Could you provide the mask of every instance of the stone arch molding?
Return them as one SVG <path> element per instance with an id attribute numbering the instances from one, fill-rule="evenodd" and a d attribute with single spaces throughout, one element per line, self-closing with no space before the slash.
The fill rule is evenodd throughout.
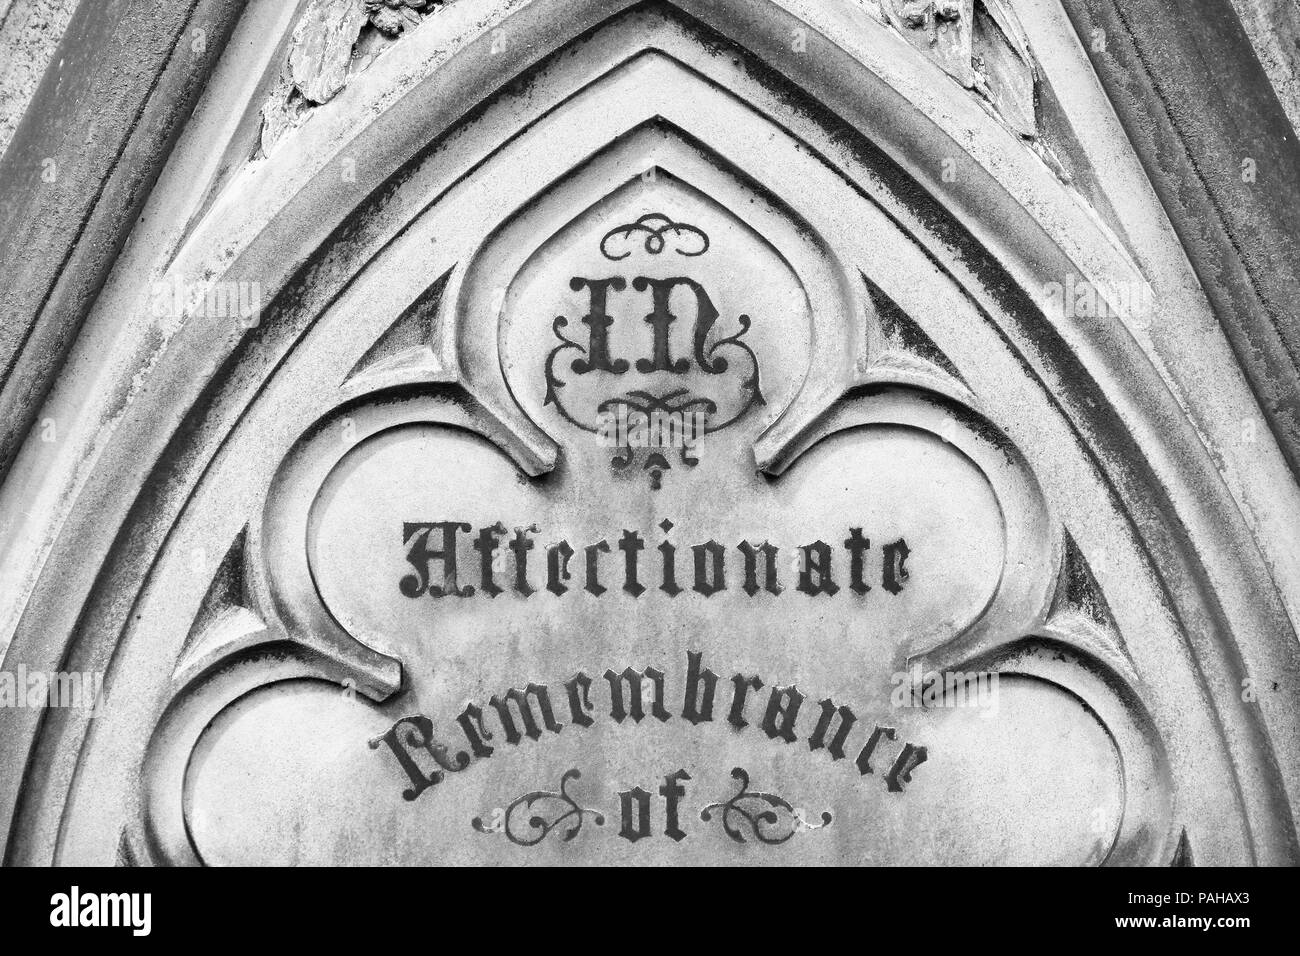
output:
<path id="1" fill-rule="evenodd" d="M 460 707 L 532 681 L 546 684 L 567 716 L 561 688 L 585 649 L 594 681 L 606 666 L 655 666 L 634 628 L 586 605 L 568 643 L 513 649 L 472 676 L 478 625 L 455 614 L 385 617 L 339 564 L 339 542 L 365 542 L 354 482 L 405 473 L 429 483 L 404 503 L 435 508 L 457 474 L 492 491 L 467 495 L 465 508 L 536 513 L 587 542 L 592 514 L 673 516 L 681 535 L 735 513 L 715 498 L 748 496 L 756 525 L 732 524 L 739 537 L 783 526 L 783 494 L 835 501 L 827 474 L 854 474 L 854 498 L 886 524 L 921 462 L 942 462 L 958 500 L 976 501 L 978 550 L 954 547 L 928 566 L 916 546 L 905 602 L 948 562 L 970 562 L 948 605 L 904 604 L 912 630 L 894 633 L 866 600 L 834 647 L 796 613 L 787 637 L 757 637 L 744 664 L 808 695 L 798 747 L 817 765 L 805 783 L 839 820 L 863 824 L 835 841 L 795 840 L 791 852 L 878 863 L 898 852 L 923 861 L 1001 859 L 1087 863 L 1274 862 L 1294 855 L 1287 758 L 1274 747 L 1284 716 L 1244 704 L 1235 688 L 1248 660 L 1286 657 L 1276 634 L 1293 634 L 1265 561 L 1168 380 L 1141 344 L 1146 295 L 1115 296 L 1113 322 L 1074 322 L 1041 295 L 1065 276 L 1108 290 L 1150 289 L 1122 235 L 1063 178 L 1022 107 L 985 92 L 953 62 L 858 3 L 598 3 L 527 0 L 477 5 L 461 0 L 406 35 L 266 158 L 237 175 L 189 230 L 162 278 L 188 288 L 256 282 L 267 307 L 249 329 L 184 312 L 165 318 L 131 400 L 67 509 L 17 622 L 9 652 L 25 660 L 100 660 L 110 670 L 110 708 L 92 721 L 58 713 L 27 728 L 23 801 L 11 792 L 8 858 L 188 863 L 345 857 L 360 831 L 346 818 L 290 847 L 255 832 L 289 822 L 310 793 L 290 792 L 279 817 L 215 798 L 240 758 L 304 752 L 301 737 L 336 748 L 370 742 L 307 777 L 382 780 L 381 792 L 356 788 L 399 859 L 516 858 L 533 849 L 469 826 L 472 812 L 561 786 L 542 739 L 482 756 L 456 734 Z M 702 444 L 700 464 L 670 461 L 648 489 L 638 462 L 612 479 L 607 453 L 557 413 L 554 388 L 539 390 L 537 341 L 593 361 L 578 315 L 523 327 L 543 281 L 538 250 L 560 259 L 644 219 L 708 235 L 711 255 L 752 248 L 746 262 L 712 267 L 742 288 L 779 275 L 790 291 L 777 333 L 720 308 L 718 331 L 701 345 L 762 369 L 763 396 Z M 859 740 L 900 674 L 997 673 L 1007 691 L 1006 734 L 1045 747 L 1027 714 L 1053 714 L 1079 761 L 1020 765 L 1013 745 L 938 705 L 888 713 L 888 746 Z M 979 773 L 1040 772 L 1042 788 L 1091 786 L 1068 822 L 1041 817 L 1023 840 L 991 809 L 970 832 L 933 836 L 967 772 L 985 809 L 997 801 Z M 860 686 L 858 756 L 870 772 L 808 745 L 814 707 Z M 701 617 L 704 599 L 690 596 L 682 619 L 656 634 L 674 667 L 695 651 L 727 681 Z M 54 611 L 39 600 L 45 575 L 60 573 L 75 604 Z M 754 766 L 771 772 L 775 738 L 751 725 Z M 672 275 L 646 244 L 627 263 L 660 282 Z M 920 824 L 875 831 L 911 795 Z M 423 789 L 383 742 L 388 729 L 425 776 Z M 951 533 L 940 488 L 923 520 Z M 1022 65 L 1037 76 L 1022 30 L 1006 27 Z M 556 741 L 614 732 L 575 721 Z M 269 771 L 253 783 L 257 804 L 276 802 Z M 618 839 L 587 827 L 570 845 Z M 874 486 L 871 476 L 909 465 L 914 471 Z M 803 633 L 818 666 L 788 648 Z M 846 683 L 834 676 L 847 660 L 864 675 Z M 741 376 L 716 401 L 746 396 Z M 800 30 L 814 49 L 793 51 Z"/>

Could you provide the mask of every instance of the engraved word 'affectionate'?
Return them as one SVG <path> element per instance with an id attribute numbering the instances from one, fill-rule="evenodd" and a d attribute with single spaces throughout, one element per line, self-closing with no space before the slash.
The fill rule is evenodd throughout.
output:
<path id="1" fill-rule="evenodd" d="M 768 542 L 739 541 L 732 549 L 712 539 L 692 546 L 685 570 L 679 567 L 677 546 L 667 539 L 657 544 L 658 562 L 640 560 L 648 542 L 638 531 L 624 529 L 612 547 L 608 538 L 576 548 L 564 539 L 546 546 L 544 580 L 530 568 L 529 554 L 537 549 L 535 524 L 508 531 L 501 521 L 475 530 L 467 521 L 403 521 L 402 540 L 412 571 L 399 579 L 399 591 L 408 598 L 485 595 L 494 598 L 508 589 L 526 598 L 543 589 L 558 597 L 576 588 L 598 598 L 610 589 L 618 572 L 602 565 L 602 559 L 616 548 L 621 554 L 621 591 L 635 599 L 652 587 L 672 598 L 689 589 L 708 598 L 735 585 L 752 599 L 761 592 L 776 595 L 784 594 L 790 582 L 782 583 L 778 547 Z M 796 547 L 792 564 L 795 591 L 811 596 L 838 594 L 841 581 L 859 597 L 873 590 L 868 576 L 892 596 L 900 594 L 909 575 L 906 563 L 911 551 L 903 538 L 882 545 L 876 560 L 871 540 L 859 527 L 850 527 L 842 544 L 847 574 L 835 564 L 836 549 L 822 540 Z M 477 553 L 478 585 L 459 583 L 466 545 Z M 498 582 L 497 573 L 504 565 L 503 542 L 512 556 L 513 572 Z M 571 563 L 580 552 L 582 569 L 580 589 Z M 666 519 L 658 525 L 665 535 L 675 526 Z M 733 568 L 729 584 L 728 557 Z"/>

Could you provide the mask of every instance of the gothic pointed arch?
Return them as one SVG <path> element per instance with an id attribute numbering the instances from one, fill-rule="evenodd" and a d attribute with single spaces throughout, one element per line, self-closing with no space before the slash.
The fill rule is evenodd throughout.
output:
<path id="1" fill-rule="evenodd" d="M 619 795 L 654 783 L 663 801 L 682 801 L 683 851 L 755 853 L 780 846 L 808 861 L 1146 864 L 1293 861 L 1299 563 L 1283 530 L 1300 495 L 1192 270 L 1129 144 L 1104 157 L 1088 135 L 1118 127 L 1065 14 L 982 0 L 923 5 L 852 0 L 462 0 L 380 21 L 314 0 L 259 55 L 266 82 L 240 84 L 238 55 L 221 61 L 205 96 L 245 118 L 222 126 L 200 107 L 144 210 L 173 218 L 122 252 L 68 361 L 95 390 L 53 389 L 47 417 L 78 422 L 57 446 L 28 435 L 0 494 L 15 533 L 4 575 L 5 667 L 105 673 L 102 709 L 14 712 L 0 754 L 25 773 L 0 782 L 7 861 L 184 863 L 328 861 L 353 852 L 379 862 L 576 860 L 612 851 L 667 862 L 670 842 L 619 838 Z M 1197 322 L 1206 342 L 1192 354 L 1169 323 Z M 347 59 L 331 61 L 324 27 L 345 32 Z M 1249 449 L 1227 443 L 1260 420 Z"/>

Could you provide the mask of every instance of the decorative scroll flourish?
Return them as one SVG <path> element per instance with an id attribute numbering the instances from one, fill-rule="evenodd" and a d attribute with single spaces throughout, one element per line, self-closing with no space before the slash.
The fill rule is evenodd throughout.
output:
<path id="1" fill-rule="evenodd" d="M 585 816 L 591 815 L 596 826 L 604 826 L 605 815 L 597 809 L 581 807 L 567 792 L 568 781 L 581 779 L 580 771 L 575 768 L 564 772 L 558 791 L 534 791 L 521 795 L 502 812 L 497 810 L 497 819 L 485 823 L 484 816 L 477 816 L 471 821 L 474 829 L 481 833 L 503 832 L 511 842 L 521 846 L 534 846 L 540 843 L 552 832 L 571 821 L 560 835 L 564 843 L 573 840 L 581 830 Z M 536 805 L 543 808 L 527 817 L 527 829 L 516 828 L 518 810 L 532 811 Z"/>
<path id="2" fill-rule="evenodd" d="M 588 352 L 582 345 L 567 337 L 561 330 L 567 327 L 569 321 L 563 316 L 557 316 L 552 325 L 552 332 L 560 343 L 548 355 L 544 370 L 544 376 L 547 387 L 543 405 L 554 405 L 563 417 L 572 424 L 586 431 L 594 433 L 596 429 L 591 425 L 579 421 L 566 410 L 559 398 L 559 391 L 566 383 L 558 377 L 554 368 L 556 360 L 563 352 L 571 350 L 585 356 Z"/>
<path id="3" fill-rule="evenodd" d="M 695 257 L 705 254 L 710 245 L 710 240 L 706 233 L 696 226 L 678 222 L 663 214 L 653 213 L 641 217 L 632 223 L 621 225 L 609 231 L 601 240 L 600 251 L 610 261 L 619 261 L 631 255 L 630 249 L 619 255 L 610 254 L 609 244 L 612 239 L 630 240 L 633 235 L 644 234 L 643 250 L 652 255 L 657 255 L 663 252 L 667 245 L 666 235 L 670 234 L 677 243 L 676 250 L 680 256 Z"/>
<path id="4" fill-rule="evenodd" d="M 599 437 L 602 443 L 617 450 L 610 463 L 617 470 L 626 469 L 637 456 L 637 449 L 645 449 L 643 470 L 649 473 L 652 490 L 660 489 L 663 474 L 672 468 L 667 449 L 679 449 L 681 462 L 692 467 L 699 463 L 693 447 L 706 434 L 727 428 L 767 401 L 761 390 L 759 358 L 745 338 L 753 323 L 749 314 L 738 315 L 738 331 L 712 341 L 712 332 L 721 315 L 701 280 L 684 275 L 668 278 L 614 276 L 602 279 L 574 276 L 569 283 L 572 291 L 588 291 L 588 311 L 581 321 L 588 329 L 586 345 L 567 334 L 568 318 L 557 315 L 551 329 L 558 343 L 548 355 L 543 370 L 546 386 L 544 405 L 553 406 L 568 423 Z M 606 391 L 634 367 L 628 358 L 615 356 L 609 331 L 616 321 L 608 311 L 611 292 L 625 293 L 647 295 L 652 311 L 644 318 L 653 328 L 653 351 L 635 360 L 635 371 L 665 384 L 611 395 Z M 619 262 L 632 252 L 611 253 L 611 240 L 626 242 L 635 235 L 644 234 L 644 249 L 653 256 L 664 252 L 671 237 L 680 256 L 701 257 L 711 246 L 705 231 L 656 212 L 608 231 L 599 244 L 605 258 Z M 672 295 L 688 295 L 694 300 L 690 357 L 673 357 L 669 329 L 678 319 L 669 306 Z M 598 383 L 593 407 L 590 390 L 577 389 L 577 397 L 564 391 L 569 381 L 560 377 L 556 362 L 563 357 L 573 358 L 567 365 L 576 378 L 596 374 Z M 736 358 L 721 354 L 729 348 L 742 352 L 748 363 L 732 368 Z M 695 368 L 692 387 L 673 387 Z M 718 392 L 712 398 L 701 394 L 711 382 Z M 723 376 L 729 375 L 740 380 L 733 387 Z"/>
<path id="5" fill-rule="evenodd" d="M 705 422 L 718 410 L 714 400 L 693 395 L 688 388 L 677 388 L 658 396 L 645 390 L 634 390 L 619 398 L 606 399 L 598 407 L 598 413 L 615 416 L 617 420 L 627 420 L 629 414 L 635 412 L 653 425 L 657 422 L 667 422 L 667 435 L 654 434 L 650 436 L 649 449 L 678 446 L 681 462 L 693 468 L 700 460 L 692 454 L 695 440 L 702 437 L 703 427 L 698 435 L 687 414 L 697 409 L 703 412 Z M 642 467 L 649 472 L 652 490 L 660 489 L 663 473 L 673 467 L 661 451 L 650 451 Z M 620 470 L 630 466 L 636 457 L 636 449 L 627 444 L 617 446 L 616 454 L 611 459 L 611 466 Z"/>
<path id="6" fill-rule="evenodd" d="M 742 830 L 735 825 L 742 820 L 754 838 L 767 845 L 781 845 L 802 829 L 819 829 L 830 825 L 833 818 L 829 811 L 822 812 L 820 824 L 808 824 L 803 815 L 782 798 L 774 794 L 749 790 L 750 778 L 742 767 L 734 767 L 730 775 L 741 784 L 739 790 L 728 801 L 710 804 L 701 810 L 700 817 L 703 822 L 711 822 L 714 811 L 721 807 L 724 832 L 733 840 L 739 843 L 747 842 Z"/>

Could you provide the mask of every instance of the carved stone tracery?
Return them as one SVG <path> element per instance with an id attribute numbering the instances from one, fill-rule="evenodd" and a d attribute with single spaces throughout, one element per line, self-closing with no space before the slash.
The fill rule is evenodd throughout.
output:
<path id="1" fill-rule="evenodd" d="M 706 372 L 734 359 L 739 410 L 665 481 L 666 466 L 651 475 L 668 501 L 712 470 L 733 468 L 732 487 L 756 504 L 765 488 L 798 488 L 821 458 L 846 444 L 913 440 L 985 485 L 1003 537 L 988 599 L 969 616 L 874 650 L 913 673 L 994 672 L 1010 692 L 1076 706 L 1114 748 L 1119 812 L 1103 818 L 1087 863 L 1241 859 L 1285 845 L 1244 832 L 1188 836 L 1187 807 L 1234 773 L 1169 740 L 1178 695 L 1204 678 L 1183 660 L 1163 674 L 1137 644 L 1139 609 L 1163 609 L 1170 591 L 1154 547 L 1130 526 L 1144 492 L 1124 466 L 1094 445 L 1078 406 L 1094 400 L 1089 374 L 1073 374 L 1083 398 L 1057 387 L 1052 356 L 1076 352 L 1092 360 L 1090 332 L 1043 310 L 1025 291 L 1047 262 L 1083 260 L 1098 278 L 1145 281 L 1076 196 L 1008 133 L 1037 137 L 1037 71 L 1022 28 L 997 0 L 887 1 L 861 25 L 864 48 L 894 56 L 901 36 L 915 53 L 887 80 L 846 52 L 865 105 L 871 97 L 947 79 L 974 91 L 990 107 L 947 104 L 1002 153 L 946 209 L 914 208 L 898 187 L 899 166 L 863 143 L 845 150 L 836 92 L 798 75 L 776 91 L 763 78 L 767 36 L 820 27 L 794 3 L 765 3 L 758 28 L 706 3 L 584 10 L 538 43 L 546 58 L 511 50 L 492 65 L 499 82 L 474 121 L 490 132 L 474 135 L 459 124 L 464 101 L 445 117 L 427 111 L 450 95 L 483 97 L 486 86 L 461 77 L 453 90 L 437 89 L 442 70 L 484 58 L 498 29 L 529 30 L 562 5 L 542 1 L 504 5 L 497 20 L 453 20 L 457 5 L 369 0 L 332 40 L 305 18 L 323 15 L 311 3 L 288 53 L 293 83 L 312 103 L 329 103 L 310 122 L 276 134 L 285 152 L 270 152 L 238 196 L 219 199 L 170 268 L 178 276 L 270 276 L 265 328 L 231 351 L 257 386 L 240 396 L 222 380 L 217 333 L 179 315 L 168 355 L 211 355 L 211 406 L 195 406 L 194 424 L 229 413 L 209 461 L 158 524 L 176 529 L 140 577 L 140 604 L 147 609 L 183 593 L 174 668 L 146 725 L 138 810 L 126 829 L 132 857 L 145 863 L 220 863 L 202 810 L 221 735 L 264 703 L 266 688 L 343 690 L 348 715 L 338 724 L 383 740 L 383 727 L 407 720 L 396 746 L 373 746 L 361 758 L 410 754 L 426 784 L 405 799 L 461 799 L 449 795 L 485 769 L 471 743 L 447 745 L 447 724 L 424 717 L 452 668 L 424 667 L 427 653 L 342 600 L 349 595 L 326 568 L 332 503 L 345 499 L 348 475 L 403 443 L 430 449 L 438 468 L 510 475 L 512 493 L 557 525 L 574 520 L 558 503 L 575 489 L 611 483 L 595 467 L 586 434 L 593 429 L 566 404 L 579 357 L 580 315 L 533 315 L 514 279 L 528 276 L 540 249 L 562 250 L 572 229 L 600 269 L 631 271 L 618 321 L 664 330 L 670 310 L 628 304 L 672 279 L 691 278 L 751 233 L 767 246 L 740 259 L 787 271 L 807 308 L 780 313 L 726 307 L 715 335 L 704 321 L 693 361 Z M 607 797 L 577 799 L 560 778 L 559 790 L 528 790 L 503 810 L 512 848 L 615 841 L 614 827 L 574 839 L 586 819 L 600 827 Z M 791 790 L 765 773 L 762 791 L 736 766 L 731 801 L 708 804 L 733 844 L 801 846 Z M 1037 260 L 1006 249 L 1030 234 L 1042 242 L 1026 205 L 1007 200 L 993 226 L 968 215 L 979 191 L 1013 168 L 1068 226 Z M 889 743 L 886 793 L 916 792 L 945 755 L 865 719 L 858 733 L 871 733 L 853 773 L 865 778 L 873 747 Z M 321 185 L 331 168 L 293 169 L 314 147 L 359 155 L 362 179 L 344 201 Z M 340 72 L 340 51 L 363 18 L 384 35 L 402 34 L 365 73 Z M 219 526 L 237 529 L 187 574 L 180 543 Z M 618 400 L 680 411 L 694 391 L 628 391 Z M 647 374 L 675 374 L 684 354 L 626 352 Z M 262 481 L 221 483 L 239 469 L 229 459 L 257 450 Z M 1179 627 L 1150 610 L 1150 646 L 1170 647 Z M 569 673 L 520 674 L 486 693 L 548 681 L 554 693 Z M 529 752 L 499 725 L 493 767 Z M 899 122 L 898 143 L 935 133 L 919 111 Z M 535 334 L 547 341 L 546 375 L 527 374 Z M 780 354 L 762 341 L 780 321 L 791 370 L 773 360 Z M 925 580 L 926 546 L 911 542 L 912 589 Z M 1081 477 L 1079 499 L 1061 492 L 1069 484 L 1042 465 L 1051 461 Z M 945 715 L 932 699 L 910 728 L 935 727 Z M 154 374 L 189 386 L 192 370 L 163 362 Z M 800 680 L 807 707 L 838 692 Z M 120 623 L 123 635 L 147 637 L 155 619 Z M 1267 739 L 1237 761 L 1266 763 Z M 786 746 L 774 718 L 763 732 L 774 747 Z M 1023 419 L 1014 396 L 1035 398 L 1036 413 Z M 609 659 L 647 674 L 661 662 Z M 149 428 L 147 397 L 129 426 Z M 141 641 L 122 641 L 127 662 L 139 659 Z M 647 213 L 624 216 L 621 204 L 645 201 Z M 87 780 L 111 751 L 91 752 Z M 125 723 L 109 729 L 107 739 L 122 748 Z M 590 709 L 571 688 L 571 715 Z M 669 259 L 682 276 L 650 272 Z M 418 118 L 408 141 L 393 131 Z"/>

